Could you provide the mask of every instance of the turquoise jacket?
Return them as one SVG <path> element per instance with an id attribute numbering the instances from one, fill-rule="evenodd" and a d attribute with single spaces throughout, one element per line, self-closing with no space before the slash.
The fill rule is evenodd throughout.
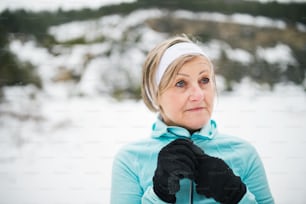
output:
<path id="1" fill-rule="evenodd" d="M 157 163 L 157 159 L 160 149 L 170 142 L 180 137 L 190 138 L 209 155 L 221 158 L 230 166 L 235 174 L 240 176 L 242 180 L 247 186 L 247 192 L 239 203 L 242 204 L 270 204 L 274 203 L 269 187 L 263 165 L 259 156 L 254 147 L 247 142 L 239 138 L 222 134 L 217 131 L 217 126 L 214 120 L 210 120 L 209 124 L 203 127 L 200 131 L 196 132 L 191 135 L 186 129 L 174 126 L 167 126 L 158 118 L 152 129 L 153 129 L 151 137 L 145 140 L 129 144 L 120 149 L 116 155 L 113 162 L 111 194 L 111 204 L 152 204 L 166 204 L 154 193 L 152 179 Z M 176 196 L 178 204 L 188 204 L 191 196 L 193 196 L 193 204 L 199 204 L 218 203 L 213 199 L 197 194 L 194 187 L 192 188 L 193 183 L 187 179 L 182 179 L 180 183 L 180 189 Z M 193 188 L 193 193 L 190 192 Z"/>

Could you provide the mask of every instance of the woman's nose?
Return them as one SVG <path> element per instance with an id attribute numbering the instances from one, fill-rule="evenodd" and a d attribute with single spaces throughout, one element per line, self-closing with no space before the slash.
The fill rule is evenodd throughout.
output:
<path id="1" fill-rule="evenodd" d="M 194 86 L 190 87 L 191 91 L 190 89 L 190 100 L 194 101 L 198 101 L 203 99 L 204 97 L 204 89 L 203 91 L 199 85 L 192 85 Z"/>

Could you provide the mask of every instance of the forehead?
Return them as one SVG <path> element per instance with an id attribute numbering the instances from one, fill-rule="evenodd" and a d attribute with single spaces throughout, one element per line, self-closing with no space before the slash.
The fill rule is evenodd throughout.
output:
<path id="1" fill-rule="evenodd" d="M 188 72 L 199 71 L 204 71 L 211 72 L 212 66 L 211 62 L 205 57 L 200 55 L 199 56 L 195 56 L 191 58 L 185 62 L 184 63 L 180 68 L 178 71 L 178 73 Z"/>

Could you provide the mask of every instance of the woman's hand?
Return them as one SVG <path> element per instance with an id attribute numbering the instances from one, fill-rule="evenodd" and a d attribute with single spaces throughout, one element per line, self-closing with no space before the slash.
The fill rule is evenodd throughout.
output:
<path id="1" fill-rule="evenodd" d="M 240 177 L 236 176 L 233 172 L 231 168 L 221 159 L 207 155 L 208 154 L 204 154 L 198 157 L 198 174 L 195 180 L 197 193 L 204 195 L 207 197 L 212 197 L 217 201 L 221 203 L 228 204 L 237 204 L 242 198 L 246 192 L 246 185 L 241 181 Z"/>
<path id="2" fill-rule="evenodd" d="M 179 183 L 180 179 L 184 178 L 188 178 L 194 180 L 196 175 L 195 174 L 198 163 L 197 157 L 204 153 L 201 149 L 192 143 L 192 141 L 185 139 L 176 139 L 161 149 L 158 156 L 158 160 L 157 167 L 153 179 L 153 187 L 154 191 L 158 196 L 162 200 L 169 203 L 174 203 L 176 200 L 175 194 L 180 188 Z"/>

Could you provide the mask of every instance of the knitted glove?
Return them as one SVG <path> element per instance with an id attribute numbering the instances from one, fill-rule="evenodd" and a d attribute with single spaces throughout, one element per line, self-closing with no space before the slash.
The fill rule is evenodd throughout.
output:
<path id="1" fill-rule="evenodd" d="M 212 197 L 217 201 L 221 203 L 230 204 L 237 204 L 242 198 L 246 192 L 246 185 L 241 181 L 240 177 L 236 176 L 233 172 L 231 168 L 221 159 L 210 156 L 206 154 L 202 154 L 204 155 L 198 157 L 198 174 L 195 180 L 196 184 L 196 190 L 198 194 L 206 195 L 204 196 L 208 197 Z"/>
<path id="2" fill-rule="evenodd" d="M 203 151 L 198 147 L 193 144 L 192 141 L 185 139 L 178 139 L 173 141 L 161 149 L 159 153 L 158 158 L 157 167 L 153 179 L 153 189 L 157 196 L 164 201 L 170 203 L 175 203 L 176 200 L 175 193 L 179 191 L 180 188 L 179 183 L 180 179 L 184 178 L 188 178 L 192 180 L 195 178 L 194 172 L 196 172 L 196 168 L 198 164 L 196 154 L 203 154 Z"/>

